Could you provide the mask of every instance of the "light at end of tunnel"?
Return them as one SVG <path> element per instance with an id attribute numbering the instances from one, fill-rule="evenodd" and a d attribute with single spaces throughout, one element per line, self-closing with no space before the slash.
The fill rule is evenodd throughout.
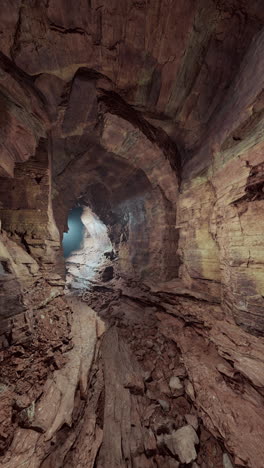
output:
<path id="1" fill-rule="evenodd" d="M 81 219 L 83 209 L 80 207 L 72 209 L 69 215 L 68 220 L 68 227 L 69 229 L 67 233 L 64 233 L 63 238 L 62 244 L 63 244 L 64 257 L 67 258 L 76 250 L 80 249 L 83 239 L 84 230 L 84 226 Z"/>

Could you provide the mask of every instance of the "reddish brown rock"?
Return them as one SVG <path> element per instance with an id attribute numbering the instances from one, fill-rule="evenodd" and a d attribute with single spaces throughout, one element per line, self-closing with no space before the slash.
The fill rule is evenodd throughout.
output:
<path id="1" fill-rule="evenodd" d="M 84 467 L 178 467 L 181 462 L 204 468 L 234 465 L 263 468 L 263 325 L 264 285 L 263 260 L 263 134 L 263 10 L 261 2 L 232 0 L 118 1 L 3 1 L 1 6 L 0 57 L 0 335 L 1 346 L 0 423 L 1 466 L 37 468 Z M 68 261 L 67 292 L 75 290 L 76 298 L 65 298 L 65 267 L 61 243 L 69 212 L 76 204 L 98 217 L 111 246 L 97 257 L 89 256 L 103 239 L 96 231 Z"/>

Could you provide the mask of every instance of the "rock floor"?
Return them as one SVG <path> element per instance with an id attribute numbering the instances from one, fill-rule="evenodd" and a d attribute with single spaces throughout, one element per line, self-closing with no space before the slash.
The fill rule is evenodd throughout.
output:
<path id="1" fill-rule="evenodd" d="M 7 373 L 2 378 L 0 414 L 3 422 L 1 437 L 3 455 L 1 461 L 2 467 L 51 468 L 91 467 L 102 468 L 130 467 L 137 468 L 175 468 L 180 467 L 199 468 L 229 468 L 233 466 L 253 466 L 254 457 L 260 458 L 261 445 L 257 454 L 252 451 L 246 464 L 238 455 L 243 455 L 240 442 L 240 432 L 235 430 L 249 415 L 261 430 L 262 415 L 260 406 L 261 394 L 248 381 L 235 373 L 230 363 L 232 352 L 243 368 L 242 336 L 233 334 L 229 352 L 229 361 L 221 357 L 221 339 L 228 339 L 219 305 L 188 297 L 185 289 L 181 297 L 165 292 L 153 292 L 150 287 L 123 280 L 114 280 L 94 285 L 92 292 L 85 292 L 78 296 L 57 297 L 49 307 L 49 314 L 36 314 L 34 345 L 25 343 L 8 348 L 1 358 Z M 234 459 L 226 449 L 227 434 L 233 447 Z M 228 331 L 232 333 L 232 327 L 228 323 Z M 54 346 L 48 348 L 51 339 Z"/>

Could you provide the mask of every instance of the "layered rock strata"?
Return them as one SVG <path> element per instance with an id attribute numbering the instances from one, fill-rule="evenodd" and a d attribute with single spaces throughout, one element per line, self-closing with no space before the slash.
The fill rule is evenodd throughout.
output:
<path id="1" fill-rule="evenodd" d="M 263 464 L 263 254 L 263 4 L 258 0 L 249 2 L 234 0 L 120 1 L 70 1 L 10 0 L 1 2 L 0 61 L 0 340 L 1 344 L 0 431 L 1 466 L 37 468 L 84 466 L 97 467 L 236 467 L 262 468 Z M 75 297 L 65 297 L 65 267 L 61 245 L 69 211 L 77 204 L 95 213 L 106 228 L 113 249 L 89 291 L 82 285 Z M 73 272 L 81 285 L 79 268 Z M 85 242 L 80 253 L 85 259 Z"/>

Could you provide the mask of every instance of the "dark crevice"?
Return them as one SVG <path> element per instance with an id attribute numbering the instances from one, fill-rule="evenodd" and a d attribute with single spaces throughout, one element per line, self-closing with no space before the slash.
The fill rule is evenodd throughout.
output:
<path id="1" fill-rule="evenodd" d="M 232 202 L 232 205 L 237 205 L 243 202 L 250 202 L 264 200 L 264 162 L 252 167 L 251 168 L 250 173 L 247 180 L 245 187 L 245 195 L 238 199 Z"/>
<path id="2" fill-rule="evenodd" d="M 75 34 L 86 35 L 90 35 L 87 31 L 82 28 L 78 27 L 72 28 L 66 28 L 60 25 L 54 24 L 56 23 L 49 22 L 49 27 L 50 29 L 60 33 L 63 34 Z"/>
<path id="3" fill-rule="evenodd" d="M 12 76 L 18 81 L 22 88 L 26 90 L 26 92 L 30 91 L 40 100 L 42 104 L 46 107 L 47 103 L 47 99 L 46 98 L 41 91 L 34 86 L 35 77 L 29 75 L 20 68 L 4 54 L 0 50 L 0 68 L 4 70 L 8 74 Z M 26 89 L 29 88 L 29 90 Z"/>
<path id="4" fill-rule="evenodd" d="M 16 234 L 19 236 L 21 243 L 28 254 L 32 253 L 30 251 L 30 250 L 29 246 L 25 238 L 26 233 L 18 233 L 16 230 L 15 233 Z"/>

